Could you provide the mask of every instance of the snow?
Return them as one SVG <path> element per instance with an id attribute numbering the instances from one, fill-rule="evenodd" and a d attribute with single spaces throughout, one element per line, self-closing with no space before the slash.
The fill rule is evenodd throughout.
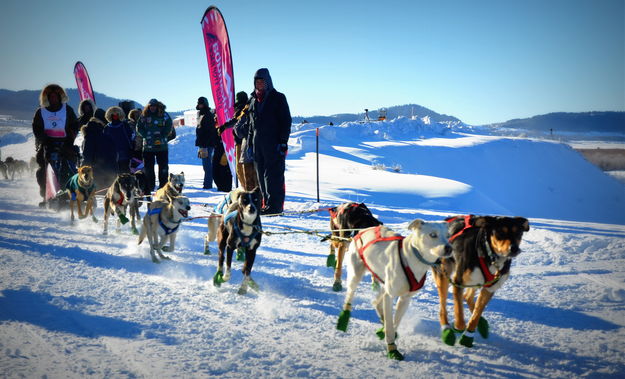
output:
<path id="1" fill-rule="evenodd" d="M 37 208 L 38 194 L 33 175 L 0 183 L 0 377 L 76 378 L 81 377 L 149 378 L 254 377 L 621 377 L 625 376 L 625 185 L 591 165 L 566 144 L 536 139 L 499 136 L 461 125 L 425 124 L 419 120 L 399 119 L 385 122 L 349 123 L 338 125 L 294 125 L 287 162 L 287 210 L 308 211 L 350 201 L 364 201 L 385 224 L 404 234 L 412 219 L 438 220 L 449 215 L 468 213 L 525 216 L 532 224 L 521 245 L 523 251 L 513 262 L 511 279 L 498 291 L 484 313 L 492 328 L 488 340 L 477 337 L 474 349 L 444 345 L 439 338 L 438 296 L 430 274 L 424 288 L 413 300 L 399 330 L 398 347 L 407 359 L 401 363 L 385 358 L 383 343 L 373 334 L 380 324 L 370 302 L 374 296 L 366 279 L 361 284 L 355 298 L 353 315 L 347 334 L 334 328 L 346 292 L 332 293 L 332 271 L 324 266 L 329 245 L 306 231 L 327 231 L 328 212 L 298 213 L 263 219 L 264 230 L 277 233 L 263 237 L 252 275 L 262 290 L 243 296 L 235 294 L 241 281 L 240 262 L 233 262 L 233 279 L 218 289 L 211 285 L 217 258 L 215 243 L 211 243 L 212 255 L 202 255 L 206 219 L 195 219 L 181 226 L 172 260 L 158 265 L 150 261 L 146 241 L 140 247 L 126 225 L 121 232 L 102 236 L 102 222 L 83 221 L 70 227 L 68 212 L 55 213 Z M 205 204 L 215 205 L 224 194 L 202 190 L 202 167 L 194 149 L 194 127 L 180 127 L 170 150 L 171 172 L 184 171 L 187 179 L 185 191 L 194 204 L 191 216 L 207 216 Z M 27 128 L 16 128 L 2 138 L 2 156 L 28 160 L 34 153 L 34 142 Z M 315 128 L 320 127 L 320 202 L 316 201 Z M 96 215 L 102 220 L 101 199 Z"/>

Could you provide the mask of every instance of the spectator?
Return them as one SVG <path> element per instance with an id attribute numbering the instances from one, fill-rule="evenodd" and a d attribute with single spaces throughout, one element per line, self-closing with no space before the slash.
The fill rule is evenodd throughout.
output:
<path id="1" fill-rule="evenodd" d="M 142 137 L 138 134 L 137 129 L 137 124 L 138 120 L 141 115 L 141 109 L 132 109 L 128 114 L 127 122 L 134 134 L 133 149 L 131 156 L 131 160 L 130 167 L 132 173 L 143 168 L 143 163 L 142 152 L 143 142 Z"/>
<path id="2" fill-rule="evenodd" d="M 284 170 L 292 119 L 286 97 L 281 93 L 274 89 L 271 77 L 267 68 L 260 68 L 254 76 L 254 91 L 251 95 L 249 114 L 249 137 L 252 144 L 254 162 L 263 199 L 263 205 L 262 214 L 270 214 L 281 213 L 284 207 L 285 189 Z"/>
<path id="3" fill-rule="evenodd" d="M 119 174 L 129 172 L 130 161 L 133 148 L 134 136 L 132 130 L 125 120 L 125 114 L 122 108 L 116 106 L 112 106 L 106 112 L 106 119 L 108 123 L 104 129 L 104 134 L 110 137 L 113 144 L 111 147 L 115 153 L 116 159 L 116 173 Z"/>
<path id="4" fill-rule="evenodd" d="M 104 110 L 98 108 L 87 124 L 82 126 L 81 131 L 83 138 L 82 150 L 83 152 L 83 157 L 81 165 L 89 165 L 92 167 L 96 189 L 104 189 L 110 186 L 115 179 L 117 170 L 116 160 L 117 156 L 113 148 L 114 143 L 109 135 L 104 134 L 104 130 L 106 123 Z"/>
<path id="5" fill-rule="evenodd" d="M 199 112 L 199 117 L 196 129 L 196 135 L 195 146 L 199 146 L 198 157 L 202 159 L 202 164 L 204 172 L 203 185 L 203 189 L 211 189 L 213 181 L 212 169 L 212 164 L 213 154 L 217 145 L 221 143 L 215 124 L 215 116 L 210 108 L 206 97 L 199 97 L 196 108 Z"/>
<path id="6" fill-rule="evenodd" d="M 154 189 L 156 182 L 154 169 L 155 161 L 158 165 L 158 172 L 159 188 L 163 187 L 167 182 L 169 173 L 168 166 L 168 138 L 173 129 L 172 119 L 165 110 L 166 106 L 156 99 L 151 99 L 143 110 L 142 114 L 137 123 L 137 131 L 143 140 L 143 159 L 147 185 L 150 190 Z"/>
<path id="7" fill-rule="evenodd" d="M 89 99 L 85 99 L 80 102 L 78 109 L 78 123 L 79 127 L 85 126 L 94 115 L 95 110 L 97 109 L 93 100 Z"/>
<path id="8" fill-rule="evenodd" d="M 58 182 L 64 184 L 73 173 L 72 166 L 75 173 L 75 166 L 78 160 L 78 151 L 74 147 L 74 141 L 78 133 L 79 126 L 75 111 L 67 104 L 68 97 L 64 89 L 56 84 L 50 84 L 42 89 L 39 98 L 40 106 L 35 113 L 32 124 L 33 133 L 35 137 L 36 158 L 38 166 L 36 177 L 40 190 L 40 194 L 45 200 L 39 204 L 45 206 L 46 172 L 47 163 L 51 161 L 60 162 L 65 162 L 64 168 L 56 173 Z"/>

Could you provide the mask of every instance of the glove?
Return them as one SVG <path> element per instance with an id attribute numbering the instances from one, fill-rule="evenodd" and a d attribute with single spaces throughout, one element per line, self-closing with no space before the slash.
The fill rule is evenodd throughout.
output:
<path id="1" fill-rule="evenodd" d="M 286 156 L 286 154 L 288 150 L 288 146 L 286 143 L 282 143 L 277 146 L 278 150 L 281 156 Z"/>
<path id="2" fill-rule="evenodd" d="M 200 148 L 198 151 L 198 158 L 207 158 L 208 156 L 208 149 L 206 148 Z"/>

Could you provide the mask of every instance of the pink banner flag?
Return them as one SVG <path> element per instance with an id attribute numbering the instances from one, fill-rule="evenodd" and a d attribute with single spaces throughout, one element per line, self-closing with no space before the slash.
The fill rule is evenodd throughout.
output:
<path id="1" fill-rule="evenodd" d="M 224 19 L 218 8 L 214 6 L 210 6 L 203 15 L 201 22 L 204 39 L 209 73 L 212 93 L 214 102 L 218 125 L 222 125 L 234 116 L 234 81 L 232 59 L 228 34 Z M 221 135 L 230 169 L 234 179 L 236 171 L 235 150 L 235 144 L 232 129 L 228 128 Z"/>
<path id="2" fill-rule="evenodd" d="M 75 65 L 74 69 L 74 73 L 75 77 L 80 98 L 80 102 L 86 99 L 91 99 L 95 104 L 95 99 L 90 80 L 89 76 L 85 67 L 82 62 L 78 61 Z"/>

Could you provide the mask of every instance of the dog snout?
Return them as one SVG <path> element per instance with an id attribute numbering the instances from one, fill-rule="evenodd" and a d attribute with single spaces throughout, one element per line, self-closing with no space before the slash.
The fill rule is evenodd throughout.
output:
<path id="1" fill-rule="evenodd" d="M 510 253 L 509 256 L 514 257 L 516 257 L 521 251 L 521 250 L 518 245 L 514 244 L 515 245 L 512 245 L 510 249 Z"/>
<path id="2" fill-rule="evenodd" d="M 451 245 L 450 244 L 446 244 L 444 248 L 444 252 L 446 257 L 451 256 L 453 249 Z"/>

